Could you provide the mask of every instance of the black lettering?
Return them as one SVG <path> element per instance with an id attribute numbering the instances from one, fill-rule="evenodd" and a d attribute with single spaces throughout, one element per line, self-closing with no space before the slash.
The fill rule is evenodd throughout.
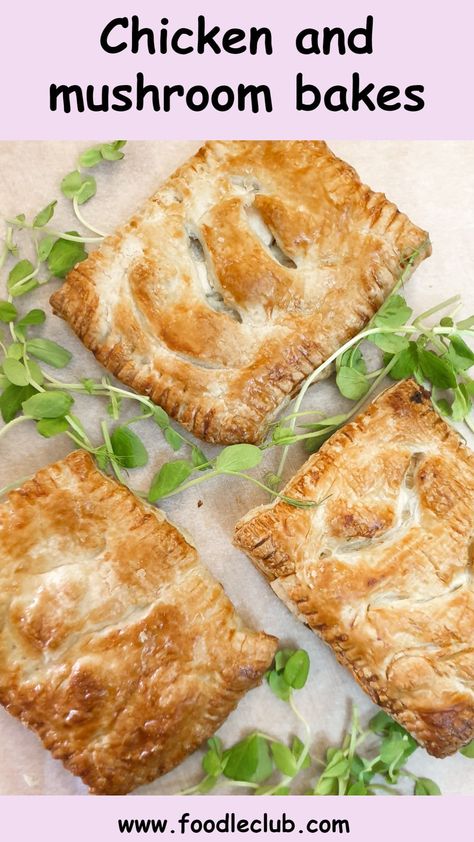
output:
<path id="1" fill-rule="evenodd" d="M 347 88 L 340 85 L 334 85 L 327 90 L 324 95 L 324 104 L 327 109 L 332 112 L 348 111 L 349 109 L 347 98 Z"/>
<path id="2" fill-rule="evenodd" d="M 186 104 L 189 109 L 193 111 L 198 112 L 205 110 L 207 108 L 209 101 L 209 93 L 205 87 L 200 85 L 196 85 L 191 87 L 186 94 Z M 194 99 L 197 94 L 200 99 L 196 103 Z"/>
<path id="3" fill-rule="evenodd" d="M 321 94 L 319 89 L 315 86 L 311 84 L 303 84 L 303 73 L 298 73 L 296 79 L 296 111 L 313 111 L 319 107 L 321 100 Z M 308 94 L 312 99 L 309 103 L 305 98 Z"/>
<path id="4" fill-rule="evenodd" d="M 258 42 L 263 36 L 264 42 L 264 53 L 268 55 L 273 55 L 272 35 L 270 30 L 266 27 L 257 28 L 252 26 L 250 30 L 249 51 L 251 55 L 255 55 L 258 50 Z"/>
<path id="5" fill-rule="evenodd" d="M 337 27 L 332 28 L 324 27 L 323 32 L 323 54 L 328 55 L 331 50 L 331 43 L 334 37 L 337 37 L 338 46 L 337 47 L 339 54 L 344 55 L 346 51 L 345 44 L 345 39 L 344 32 L 341 28 Z"/>
<path id="6" fill-rule="evenodd" d="M 167 45 L 168 33 L 166 27 L 169 21 L 166 17 L 163 17 L 160 22 L 162 27 L 160 31 L 160 54 L 167 55 Z"/>
<path id="7" fill-rule="evenodd" d="M 332 819 L 332 829 L 333 833 L 339 832 L 340 834 L 345 833 L 349 834 L 350 830 L 349 821 L 346 819 L 340 820 L 342 819 Z"/>
<path id="8" fill-rule="evenodd" d="M 352 78 L 352 111 L 358 111 L 360 103 L 364 103 L 370 111 L 374 111 L 376 107 L 370 98 L 369 94 L 374 90 L 375 86 L 372 82 L 361 89 L 360 86 L 360 75 L 357 73 L 353 73 Z"/>
<path id="9" fill-rule="evenodd" d="M 247 46 L 243 45 L 236 47 L 233 45 L 242 41 L 245 37 L 245 33 L 242 29 L 235 28 L 227 30 L 223 35 L 222 40 L 222 48 L 226 53 L 237 54 L 245 52 Z"/>
<path id="10" fill-rule="evenodd" d="M 163 92 L 163 109 L 165 112 L 169 112 L 171 107 L 170 103 L 171 97 L 175 94 L 180 97 L 184 97 L 184 87 L 181 85 L 177 85 L 171 86 L 165 85 Z"/>
<path id="11" fill-rule="evenodd" d="M 100 45 L 104 51 L 110 54 L 119 53 L 127 48 L 127 44 L 124 40 L 117 45 L 113 46 L 109 45 L 109 36 L 116 27 L 121 27 L 125 29 L 129 27 L 129 21 L 127 17 L 123 17 L 121 18 L 115 18 L 109 22 L 103 30 L 100 37 Z"/>
<path id="12" fill-rule="evenodd" d="M 109 110 L 109 85 L 102 85 L 101 88 L 102 92 L 100 101 L 96 104 L 94 100 L 95 90 L 94 85 L 88 85 L 86 89 L 86 99 L 87 107 L 90 111 L 97 112 L 103 111 L 106 112 Z"/>
<path id="13" fill-rule="evenodd" d="M 197 46 L 197 51 L 199 54 L 203 54 L 207 46 L 211 48 L 215 54 L 220 54 L 221 49 L 215 40 L 220 31 L 219 25 L 214 27 L 206 33 L 206 23 L 204 15 L 198 15 L 198 21 Z"/>
<path id="14" fill-rule="evenodd" d="M 273 106 L 271 92 L 270 88 L 266 85 L 259 85 L 261 86 L 238 84 L 237 95 L 238 110 L 243 112 L 246 108 L 246 101 L 247 97 L 250 97 L 252 113 L 257 113 L 260 111 L 259 102 L 259 96 L 263 94 L 265 111 L 269 113 L 273 111 Z"/>
<path id="15" fill-rule="evenodd" d="M 132 107 L 132 102 L 131 97 L 125 94 L 132 94 L 132 87 L 129 85 L 121 85 L 113 88 L 112 94 L 116 102 L 112 103 L 111 110 L 121 112 L 130 110 Z"/>
<path id="16" fill-rule="evenodd" d="M 327 833 L 331 831 L 331 821 L 328 819 L 321 819 L 319 822 L 319 832 L 323 833 Z"/>
<path id="17" fill-rule="evenodd" d="M 369 15 L 367 18 L 365 27 L 357 28 L 350 32 L 348 39 L 348 47 L 353 53 L 360 54 L 373 54 L 373 16 Z M 355 39 L 359 36 L 363 37 L 363 42 L 358 46 Z"/>
<path id="18" fill-rule="evenodd" d="M 145 37 L 147 42 L 147 51 L 150 55 L 154 55 L 156 53 L 154 37 L 153 31 L 147 27 L 141 28 L 139 18 L 137 15 L 132 15 L 131 53 L 137 54 L 140 48 L 139 46 L 141 38 Z"/>
<path id="19" fill-rule="evenodd" d="M 405 103 L 404 108 L 405 110 L 415 112 L 423 109 L 425 104 L 424 99 L 418 96 L 417 97 L 417 93 L 424 93 L 424 85 L 411 85 L 406 88 L 405 92 L 406 98 L 414 104 L 412 105 Z"/>
<path id="20" fill-rule="evenodd" d="M 284 811 L 282 818 L 282 828 L 284 833 L 292 833 L 295 829 L 295 824 L 294 820 L 288 817 Z"/>
<path id="21" fill-rule="evenodd" d="M 182 36 L 193 36 L 193 31 L 184 27 L 177 30 L 173 35 L 171 41 L 171 48 L 175 53 L 184 55 L 189 53 L 193 51 L 193 47 L 190 45 L 184 47 L 180 46 L 179 42 Z"/>
<path id="22" fill-rule="evenodd" d="M 234 104 L 235 96 L 232 88 L 226 85 L 222 85 L 215 88 L 211 96 L 211 103 L 215 110 L 222 112 L 230 110 Z M 219 101 L 222 93 L 227 99 L 223 102 Z"/>
<path id="23" fill-rule="evenodd" d="M 51 111 L 57 111 L 58 105 L 58 99 L 62 97 L 62 108 L 65 113 L 71 113 L 71 99 L 74 94 L 75 97 L 77 111 L 81 113 L 85 111 L 84 104 L 84 99 L 82 90 L 79 85 L 70 85 L 72 86 L 61 85 L 57 86 L 51 83 L 50 88 L 49 106 Z"/>
<path id="24" fill-rule="evenodd" d="M 160 111 L 160 97 L 158 88 L 154 85 L 144 85 L 144 75 L 140 71 L 137 75 L 136 109 L 139 111 L 143 110 L 145 102 L 145 97 L 150 94 L 152 98 L 152 106 L 154 111 Z"/>
<path id="25" fill-rule="evenodd" d="M 388 85 L 381 88 L 377 94 L 377 104 L 380 109 L 386 111 L 394 111 L 401 108 L 401 102 L 390 102 L 400 95 L 400 89 L 397 87 Z"/>
<path id="26" fill-rule="evenodd" d="M 320 50 L 318 42 L 319 34 L 317 30 L 309 28 L 302 30 L 297 34 L 295 45 L 299 53 L 307 55 L 310 54 L 320 54 Z M 306 39 L 309 43 L 305 44 Z"/>

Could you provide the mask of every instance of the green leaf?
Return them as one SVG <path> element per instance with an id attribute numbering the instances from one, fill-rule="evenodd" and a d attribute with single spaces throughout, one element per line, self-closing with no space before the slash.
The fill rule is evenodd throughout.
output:
<path id="1" fill-rule="evenodd" d="M 474 328 L 474 316 L 471 316 L 467 318 L 456 323 L 456 329 L 459 330 L 468 330 L 472 329 L 473 326 Z"/>
<path id="2" fill-rule="evenodd" d="M 84 244 L 59 238 L 54 244 L 49 255 L 47 264 L 48 268 L 52 275 L 59 278 L 64 278 L 78 263 L 83 261 L 87 257 L 87 253 L 84 247 Z M 76 231 L 69 231 L 68 235 L 79 236 Z"/>
<path id="3" fill-rule="evenodd" d="M 302 754 L 306 747 L 302 741 L 295 735 L 292 742 L 291 750 L 297 762 L 299 760 Z M 301 769 L 309 768 L 311 765 L 311 759 L 308 753 L 307 753 L 302 764 L 301 765 Z"/>
<path id="4" fill-rule="evenodd" d="M 451 418 L 452 414 L 452 408 L 448 401 L 443 398 L 439 399 L 432 396 L 431 400 L 433 404 L 438 411 L 441 416 Z"/>
<path id="5" fill-rule="evenodd" d="M 101 145 L 100 150 L 103 158 L 108 161 L 114 161 L 123 159 L 124 154 L 121 150 L 127 141 L 119 141 L 121 140 L 110 143 L 106 143 Z"/>
<path id="6" fill-rule="evenodd" d="M 21 409 L 23 402 L 36 393 L 35 389 L 29 385 L 24 387 L 20 387 L 13 385 L 8 385 L 0 397 L 0 412 L 5 423 L 7 423 L 15 417 Z"/>
<path id="7" fill-rule="evenodd" d="M 23 363 L 11 357 L 5 357 L 2 366 L 3 368 L 3 372 L 10 382 L 11 383 L 17 386 L 24 386 L 28 385 L 29 381 L 28 373 Z"/>
<path id="8" fill-rule="evenodd" d="M 250 782 L 261 783 L 271 775 L 273 770 L 273 765 L 267 741 L 259 735 L 253 734 L 236 744 L 224 754 L 225 761 L 224 775 L 230 779 Z"/>
<path id="9" fill-rule="evenodd" d="M 397 354 L 409 348 L 409 342 L 406 337 L 395 334 L 385 334 L 381 333 L 368 337 L 369 340 L 383 351 L 392 354 Z"/>
<path id="10" fill-rule="evenodd" d="M 192 471 L 192 465 L 185 460 L 177 460 L 164 463 L 152 481 L 148 496 L 149 502 L 154 502 L 166 496 L 177 488 L 188 478 Z"/>
<path id="11" fill-rule="evenodd" d="M 314 794 L 322 796 L 325 795 L 337 795 L 338 791 L 338 785 L 337 778 L 325 778 L 324 775 L 320 777 L 314 790 Z"/>
<path id="12" fill-rule="evenodd" d="M 349 770 L 349 759 L 345 757 L 342 751 L 338 750 L 329 762 L 323 773 L 325 777 L 336 778 L 346 775 Z"/>
<path id="13" fill-rule="evenodd" d="M 4 301 L 0 301 L 0 321 L 6 323 L 12 322 L 16 319 L 18 314 L 17 310 L 13 304 L 8 301 L 2 300 Z"/>
<path id="14" fill-rule="evenodd" d="M 414 795 L 421 795 L 425 796 L 434 795 L 441 795 L 441 791 L 438 785 L 432 780 L 424 777 L 421 777 L 416 780 L 414 791 Z"/>
<path id="15" fill-rule="evenodd" d="M 85 204 L 86 202 L 96 194 L 97 187 L 95 178 L 92 176 L 88 176 L 83 179 L 81 186 L 75 195 L 78 204 L 81 205 Z"/>
<path id="16" fill-rule="evenodd" d="M 357 781 L 351 785 L 347 791 L 347 795 L 354 796 L 367 795 L 368 791 L 366 785 L 361 781 Z"/>
<path id="17" fill-rule="evenodd" d="M 86 150 L 80 155 L 79 160 L 79 167 L 90 168 L 95 166 L 102 161 L 102 155 L 100 149 L 97 145 Z"/>
<path id="18" fill-rule="evenodd" d="M 451 415 L 454 421 L 457 422 L 464 420 L 471 411 L 472 403 L 471 399 L 466 390 L 463 384 L 460 384 L 454 391 L 454 400 L 451 407 Z"/>
<path id="19" fill-rule="evenodd" d="M 369 389 L 369 383 L 364 375 L 356 369 L 345 366 L 341 366 L 336 377 L 336 382 L 340 392 L 343 396 L 352 400 L 357 400 L 363 397 Z"/>
<path id="20" fill-rule="evenodd" d="M 283 427 L 278 425 L 274 427 L 272 434 L 272 439 L 275 444 L 283 444 L 292 443 L 295 437 L 295 431 L 288 427 Z"/>
<path id="21" fill-rule="evenodd" d="M 457 336 L 453 336 L 450 341 L 450 345 L 446 354 L 446 357 L 453 366 L 456 371 L 466 371 L 470 369 L 474 363 L 474 354 L 467 344 L 465 343 L 463 339 Z"/>
<path id="22" fill-rule="evenodd" d="M 43 392 L 35 394 L 22 403 L 23 413 L 37 420 L 47 418 L 59 418 L 67 415 L 73 403 L 72 397 L 65 392 L 59 391 L 54 392 Z"/>
<path id="23" fill-rule="evenodd" d="M 431 351 L 422 348 L 418 348 L 418 357 L 421 370 L 424 376 L 432 385 L 442 389 L 455 388 L 457 384 L 456 376 L 452 365 L 447 359 L 439 357 Z"/>
<path id="24" fill-rule="evenodd" d="M 283 701 L 288 701 L 291 694 L 291 688 L 285 680 L 282 674 L 279 673 L 274 670 L 270 670 L 267 674 L 267 680 L 271 690 L 275 696 Z"/>
<path id="25" fill-rule="evenodd" d="M 38 285 L 36 280 L 29 277 L 35 272 L 35 268 L 31 262 L 25 258 L 16 263 L 9 273 L 7 281 L 7 287 L 10 294 L 14 297 L 22 295 L 29 291 L 33 288 Z M 26 280 L 28 277 L 30 280 Z"/>
<path id="26" fill-rule="evenodd" d="M 288 648 L 282 648 L 277 651 L 275 655 L 275 667 L 277 671 L 283 671 L 289 659 L 297 650 L 292 649 Z"/>
<path id="27" fill-rule="evenodd" d="M 395 722 L 388 714 L 381 710 L 369 721 L 369 729 L 373 732 L 377 734 L 383 734 L 393 729 L 396 724 Z"/>
<path id="28" fill-rule="evenodd" d="M 43 324 L 46 319 L 46 315 L 44 310 L 40 309 L 33 309 L 20 319 L 17 326 L 34 325 Z"/>
<path id="29" fill-rule="evenodd" d="M 291 751 L 287 746 L 280 742 L 271 742 L 271 751 L 275 765 L 285 776 L 293 777 L 297 771 L 297 763 Z"/>
<path id="30" fill-rule="evenodd" d="M 77 169 L 64 177 L 61 182 L 61 191 L 66 198 L 73 199 L 81 187 L 83 179 L 81 174 Z"/>
<path id="31" fill-rule="evenodd" d="M 338 363 L 337 368 L 344 367 L 352 368 L 362 374 L 366 374 L 367 370 L 366 362 L 358 345 L 356 345 L 344 352 L 338 359 Z"/>
<path id="32" fill-rule="evenodd" d="M 203 467 L 207 467 L 209 461 L 207 457 L 199 447 L 193 445 L 191 453 L 191 460 L 192 464 L 195 468 L 202 469 Z"/>
<path id="33" fill-rule="evenodd" d="M 159 406 L 155 406 L 153 409 L 153 419 L 158 426 L 163 430 L 164 430 L 170 425 L 170 421 L 169 417 L 163 408 Z"/>
<path id="34" fill-rule="evenodd" d="M 222 743 L 218 737 L 214 737 L 208 740 L 208 750 L 205 755 L 202 762 L 202 766 L 207 775 L 216 776 L 222 774 L 223 768 L 223 756 Z"/>
<path id="35" fill-rule="evenodd" d="M 46 318 L 46 315 L 44 311 L 40 309 L 35 309 L 30 311 L 18 321 L 15 327 L 15 332 L 18 337 L 22 339 L 26 338 L 27 327 L 44 323 Z"/>
<path id="36" fill-rule="evenodd" d="M 57 205 L 57 201 L 55 200 L 50 203 L 41 211 L 37 214 L 33 221 L 33 228 L 41 228 L 45 226 L 50 221 L 54 214 L 55 206 Z"/>
<path id="37" fill-rule="evenodd" d="M 10 344 L 7 348 L 7 357 L 12 358 L 17 360 L 21 360 L 23 356 L 23 345 L 18 342 L 15 342 Z"/>
<path id="38" fill-rule="evenodd" d="M 306 683 L 308 676 L 310 664 L 308 653 L 304 650 L 301 649 L 294 652 L 288 660 L 284 669 L 283 676 L 288 685 L 295 689 L 302 689 Z"/>
<path id="39" fill-rule="evenodd" d="M 41 239 L 38 245 L 38 258 L 41 263 L 47 260 L 49 256 L 55 242 L 57 238 L 53 235 L 47 235 Z"/>
<path id="40" fill-rule="evenodd" d="M 170 426 L 164 430 L 164 436 L 166 441 L 176 453 L 181 447 L 183 442 L 181 438 L 177 432 Z"/>
<path id="41" fill-rule="evenodd" d="M 36 422 L 36 426 L 37 432 L 45 438 L 50 438 L 67 431 L 71 428 L 69 424 L 64 418 L 45 418 Z"/>
<path id="42" fill-rule="evenodd" d="M 33 338 L 27 341 L 26 346 L 28 353 L 55 368 L 64 368 L 70 361 L 73 355 L 69 351 L 51 340 L 43 338 Z"/>
<path id="43" fill-rule="evenodd" d="M 33 380 L 35 385 L 42 385 L 44 381 L 44 377 L 43 373 L 38 365 L 33 360 L 29 359 L 25 367 L 27 370 L 30 384 Z"/>
<path id="44" fill-rule="evenodd" d="M 148 454 L 144 445 L 138 435 L 126 426 L 120 426 L 115 428 L 110 437 L 113 451 L 121 466 L 125 468 L 133 468 L 142 467 L 148 463 Z"/>
<path id="45" fill-rule="evenodd" d="M 396 361 L 390 370 L 389 377 L 395 380 L 400 380 L 408 378 L 412 376 L 418 364 L 418 349 L 416 343 L 411 340 L 407 348 L 398 353 Z M 388 360 L 384 363 L 387 364 Z"/>
<path id="46" fill-rule="evenodd" d="M 471 741 L 471 742 L 466 745 L 461 749 L 460 750 L 460 754 L 466 757 L 467 758 L 474 759 L 474 740 Z"/>
<path id="47" fill-rule="evenodd" d="M 217 457 L 215 465 L 216 469 L 221 472 L 240 471 L 252 468 L 260 464 L 263 454 L 258 446 L 250 444 L 235 444 L 224 448 Z"/>
<path id="48" fill-rule="evenodd" d="M 400 327 L 408 322 L 412 314 L 412 309 L 406 303 L 405 299 L 401 295 L 394 294 L 389 297 L 382 306 L 374 317 L 373 322 L 373 326 L 379 326 Z"/>

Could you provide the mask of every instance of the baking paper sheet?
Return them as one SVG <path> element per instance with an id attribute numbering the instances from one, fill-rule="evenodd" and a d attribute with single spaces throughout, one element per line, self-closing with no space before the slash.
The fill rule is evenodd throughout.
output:
<path id="1" fill-rule="evenodd" d="M 313 757 L 320 756 L 327 745 L 339 741 L 349 722 L 352 703 L 358 704 L 363 723 L 376 709 L 332 654 L 330 650 L 288 612 L 244 555 L 231 546 L 233 524 L 254 505 L 268 501 L 265 494 L 244 481 L 225 478 L 210 481 L 162 503 L 171 521 L 191 535 L 203 561 L 223 585 L 247 623 L 278 636 L 283 644 L 307 649 L 311 659 L 311 675 L 306 688 L 298 693 L 297 702 L 313 729 Z M 355 167 L 371 188 L 385 192 L 413 221 L 430 232 L 434 253 L 416 272 L 406 289 L 407 300 L 417 313 L 456 293 L 462 293 L 465 314 L 474 313 L 474 143 L 434 142 L 332 142 L 331 148 Z M 121 163 L 104 165 L 94 171 L 98 182 L 98 195 L 83 208 L 84 216 L 107 232 L 123 221 L 156 189 L 164 178 L 198 148 L 196 142 L 131 142 Z M 85 148 L 85 143 L 57 142 L 0 143 L 0 218 L 23 212 L 30 216 L 58 196 L 60 179 L 74 168 L 78 153 Z M 85 794 L 87 789 L 44 750 L 35 736 L 0 709 L 0 794 Z M 246 696 L 218 733 L 227 745 L 256 728 L 282 739 L 301 732 L 288 707 L 262 686 Z M 46 464 L 63 457 L 70 448 L 67 438 L 42 439 L 25 423 L 0 440 L 0 487 L 29 475 Z M 412 771 L 435 779 L 445 794 L 474 794 L 474 761 L 459 756 L 437 761 L 420 749 L 408 762 Z M 67 380 L 101 376 L 103 370 L 62 321 L 50 315 L 42 332 L 69 348 L 74 354 Z M 172 794 L 200 779 L 200 750 L 167 776 L 135 792 L 139 794 Z M 151 455 L 149 468 L 132 473 L 135 487 L 145 487 L 160 464 L 171 456 L 157 427 L 146 421 L 139 427 Z M 332 382 L 324 382 L 310 390 L 305 406 L 317 406 L 332 416 L 346 405 Z M 97 433 L 97 423 L 106 405 L 88 396 L 77 400 L 77 413 Z M 77 227 L 67 201 L 60 200 L 53 223 L 64 231 Z M 48 310 L 48 297 L 60 281 L 53 281 L 39 294 L 30 295 L 28 300 Z M 287 467 L 288 476 L 304 461 L 304 451 L 292 446 Z M 275 469 L 278 455 L 270 453 L 264 470 Z M 300 792 L 306 788 L 302 778 Z"/>

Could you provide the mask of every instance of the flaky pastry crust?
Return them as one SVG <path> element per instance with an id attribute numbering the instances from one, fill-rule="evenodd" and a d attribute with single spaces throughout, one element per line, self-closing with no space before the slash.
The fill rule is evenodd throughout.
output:
<path id="1" fill-rule="evenodd" d="M 474 738 L 474 592 L 472 570 L 474 555 L 474 455 L 455 432 L 434 412 L 429 394 L 412 381 L 405 381 L 384 392 L 366 411 L 331 437 L 286 486 L 285 493 L 300 499 L 322 501 L 317 508 L 299 509 L 280 502 L 252 511 L 236 525 L 235 542 L 269 578 L 272 588 L 296 615 L 325 640 L 374 701 L 400 722 L 430 754 L 443 758 Z"/>
<path id="2" fill-rule="evenodd" d="M 122 794 L 172 769 L 207 738 L 211 736 L 247 690 L 257 684 L 272 661 L 277 639 L 244 628 L 221 587 L 198 560 L 196 551 L 161 512 L 143 504 L 129 490 L 98 472 L 89 454 L 79 451 L 37 473 L 0 506 L 0 701 L 9 712 L 38 734 L 47 749 L 97 794 Z"/>
<path id="3" fill-rule="evenodd" d="M 406 258 L 420 248 L 413 267 L 430 252 L 426 234 L 384 197 L 361 183 L 354 169 L 334 156 L 324 142 L 297 141 L 237 142 L 209 142 L 165 182 L 140 212 L 70 273 L 62 287 L 50 298 L 54 312 L 63 317 L 102 364 L 135 391 L 149 396 L 195 435 L 214 443 L 257 442 L 262 438 L 270 420 L 316 367 L 365 325 L 397 282 Z"/>

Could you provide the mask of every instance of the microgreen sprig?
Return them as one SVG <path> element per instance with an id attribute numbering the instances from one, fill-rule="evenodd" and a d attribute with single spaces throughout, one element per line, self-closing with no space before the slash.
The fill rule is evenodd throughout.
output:
<path id="1" fill-rule="evenodd" d="M 289 746 L 272 737 L 260 732 L 253 732 L 228 749 L 224 749 L 220 738 L 214 736 L 208 743 L 208 747 L 202 761 L 202 767 L 205 774 L 202 780 L 194 786 L 186 790 L 181 794 L 203 794 L 208 792 L 225 779 L 228 785 L 250 789 L 256 795 L 281 795 L 289 793 L 291 784 L 301 770 L 309 767 L 311 763 L 309 756 L 309 726 L 297 709 L 293 700 L 294 691 L 302 689 L 306 685 L 309 669 L 309 658 L 306 650 L 295 650 L 285 649 L 277 652 L 273 666 L 267 674 L 267 681 L 272 692 L 280 699 L 290 704 L 293 710 L 304 725 L 306 733 L 306 743 L 296 735 Z"/>
<path id="2" fill-rule="evenodd" d="M 403 778 L 412 781 L 414 795 L 440 795 L 438 784 L 428 778 L 416 776 L 405 767 L 405 763 L 418 747 L 416 741 L 397 723 L 381 710 L 374 716 L 365 730 L 361 727 L 357 707 L 353 707 L 351 724 L 340 745 L 328 747 L 323 760 L 312 759 L 310 752 L 311 744 L 311 728 L 294 703 L 294 694 L 305 686 L 310 668 L 309 657 L 305 650 L 282 649 L 277 652 L 272 667 L 267 674 L 267 681 L 271 690 L 279 699 L 288 704 L 304 728 L 305 740 L 295 735 L 288 744 L 260 731 L 254 731 L 227 749 L 217 735 L 209 740 L 202 761 L 204 777 L 196 784 L 180 794 L 204 794 L 222 784 L 234 787 L 244 787 L 254 795 L 286 795 L 292 791 L 302 770 L 319 770 L 315 781 L 307 795 L 374 795 L 378 792 L 399 795 L 397 787 Z M 461 752 L 470 758 L 474 754 L 469 745 Z"/>
<path id="3" fill-rule="evenodd" d="M 326 439 L 354 416 L 386 377 L 397 380 L 413 377 L 423 386 L 431 387 L 433 404 L 440 414 L 456 422 L 464 421 L 472 431 L 474 426 L 470 417 L 474 392 L 474 382 L 467 373 L 474 362 L 474 354 L 462 337 L 474 339 L 474 317 L 455 322 L 453 316 L 460 303 L 460 296 L 453 296 L 412 319 L 412 310 L 398 291 L 419 254 L 419 249 L 410 255 L 395 289 L 371 320 L 366 328 L 347 342 L 335 352 L 307 378 L 294 403 L 291 412 L 272 427 L 270 444 L 284 447 L 276 477 L 281 482 L 289 446 L 302 440 L 310 452 L 317 450 Z M 334 363 L 336 367 L 336 383 L 342 396 L 354 402 L 347 412 L 324 418 L 321 413 L 301 410 L 302 403 L 310 386 Z M 380 349 L 383 355 L 383 365 L 370 372 L 363 354 L 364 341 L 368 341 Z M 438 324 L 427 324 L 427 320 L 454 307 L 453 313 L 440 319 Z M 311 423 L 299 424 L 301 432 L 295 431 L 298 419 L 307 419 L 310 414 L 321 416 Z"/>

